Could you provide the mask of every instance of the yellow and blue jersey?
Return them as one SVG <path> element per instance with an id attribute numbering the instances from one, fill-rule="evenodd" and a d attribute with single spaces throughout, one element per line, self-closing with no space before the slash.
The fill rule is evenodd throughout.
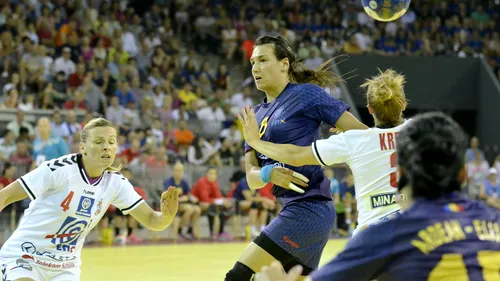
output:
<path id="1" fill-rule="evenodd" d="M 267 103 L 265 101 L 254 108 L 257 120 L 260 125 L 259 133 L 262 140 L 280 144 L 293 144 L 299 146 L 309 146 L 320 137 L 320 126 L 323 121 L 333 127 L 342 114 L 349 109 L 348 105 L 332 97 L 320 87 L 312 84 L 301 84 L 289 83 L 283 91 L 273 102 Z M 313 197 L 319 197 L 331 201 L 331 193 L 329 183 L 326 179 L 321 166 L 310 166 L 294 167 L 280 163 L 257 152 L 257 156 L 260 166 L 277 164 L 302 174 L 309 179 L 309 186 L 303 195 L 280 187 L 273 187 L 273 193 L 281 205 L 295 200 Z M 252 149 L 245 143 L 245 153 Z"/>
<path id="2" fill-rule="evenodd" d="M 329 263 L 319 270 L 312 274 L 312 281 L 322 281 L 349 280 L 364 281 L 375 280 L 382 281 L 403 280 L 407 281 L 418 280 L 432 281 L 443 280 L 461 281 L 474 280 L 495 281 L 500 280 L 500 211 L 490 208 L 481 202 L 466 198 L 461 195 L 453 193 L 436 200 L 418 200 L 407 211 L 392 219 L 379 224 L 370 226 L 350 240 L 345 250 Z"/>

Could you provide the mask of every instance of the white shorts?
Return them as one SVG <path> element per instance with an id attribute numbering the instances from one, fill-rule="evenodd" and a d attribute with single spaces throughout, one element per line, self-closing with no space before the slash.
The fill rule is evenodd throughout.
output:
<path id="1" fill-rule="evenodd" d="M 20 258 L 16 259 L 12 258 L 10 259 L 5 259 L 0 261 L 1 276 L 3 281 L 10 281 L 22 278 L 28 278 L 37 281 L 80 281 L 80 267 L 74 267 L 66 269 L 51 269 L 37 264 L 32 260 Z"/>
<path id="2" fill-rule="evenodd" d="M 386 221 L 400 215 L 401 214 L 401 210 L 398 210 L 382 217 L 374 219 L 368 222 L 363 225 L 358 225 L 356 229 L 354 230 L 352 235 L 353 237 L 361 231 L 369 227 L 369 226 L 378 224 Z"/>

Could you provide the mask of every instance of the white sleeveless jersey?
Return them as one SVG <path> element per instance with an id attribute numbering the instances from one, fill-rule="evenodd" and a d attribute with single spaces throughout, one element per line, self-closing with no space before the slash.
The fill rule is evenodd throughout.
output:
<path id="1" fill-rule="evenodd" d="M 94 184 L 90 184 L 83 167 L 80 154 L 70 154 L 44 163 L 18 180 L 32 201 L 26 210 L 18 228 L 6 242 L 0 251 L 0 259 L 11 258 L 21 258 L 30 259 L 37 264 L 48 268 L 59 269 L 69 268 L 81 265 L 80 256 L 86 235 L 94 228 L 111 204 L 122 210 L 126 214 L 141 204 L 143 200 L 140 195 L 136 193 L 130 182 L 119 173 L 106 171 L 101 176 Z"/>
<path id="2" fill-rule="evenodd" d="M 313 152 L 319 162 L 325 166 L 342 163 L 348 164 L 353 174 L 358 212 L 358 229 L 382 219 L 391 214 L 400 210 L 399 204 L 396 203 L 396 196 L 398 180 L 397 169 L 396 140 L 402 127 L 409 121 L 397 127 L 385 129 L 376 128 L 372 128 L 365 130 L 350 130 L 338 135 L 334 135 L 327 139 L 315 141 L 312 146 Z"/>

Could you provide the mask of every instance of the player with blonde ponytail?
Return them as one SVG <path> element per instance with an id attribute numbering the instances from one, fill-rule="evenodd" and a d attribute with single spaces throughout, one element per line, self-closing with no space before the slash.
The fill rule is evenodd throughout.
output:
<path id="1" fill-rule="evenodd" d="M 32 200 L 18 228 L 0 249 L 0 267 L 3 280 L 24 281 L 80 281 L 81 252 L 86 236 L 99 222 L 110 205 L 116 206 L 125 214 L 129 214 L 147 228 L 156 231 L 161 231 L 167 228 L 177 214 L 179 194 L 175 187 L 170 187 L 162 194 L 161 212 L 156 212 L 141 198 L 127 179 L 118 172 L 121 167 L 112 167 L 117 151 L 117 131 L 111 122 L 102 118 L 97 118 L 90 121 L 84 128 L 81 135 L 80 153 L 67 155 L 43 163 L 30 172 L 0 191 L 0 211 L 10 204 L 24 199 L 28 197 Z"/>
<path id="2" fill-rule="evenodd" d="M 243 124 L 245 139 L 250 146 L 263 155 L 289 165 L 295 166 L 316 165 L 329 166 L 339 163 L 344 163 L 348 164 L 353 173 L 358 213 L 358 227 L 354 233 L 370 225 L 378 223 L 398 213 L 400 209 L 397 199 L 398 178 L 396 164 L 396 140 L 402 127 L 406 123 L 403 117 L 403 113 L 407 105 L 404 89 L 405 77 L 393 70 L 389 69 L 366 81 L 361 87 L 366 90 L 367 107 L 375 122 L 375 127 L 365 130 L 352 130 L 321 140 L 314 141 L 311 146 L 299 146 L 288 144 L 278 144 L 262 141 L 259 136 L 257 123 L 253 109 L 245 108 L 240 119 Z"/>

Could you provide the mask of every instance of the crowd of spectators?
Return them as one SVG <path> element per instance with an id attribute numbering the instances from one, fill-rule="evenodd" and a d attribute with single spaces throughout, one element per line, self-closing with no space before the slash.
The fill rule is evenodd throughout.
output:
<path id="1" fill-rule="evenodd" d="M 400 20 L 389 23 L 376 22 L 365 14 L 359 1 L 297 0 L 254 1 L 236 0 L 185 0 L 139 1 L 75 0 L 0 0 L 0 109 L 17 109 L 16 118 L 5 126 L 0 141 L 0 161 L 4 177 L 0 181 L 4 185 L 46 160 L 71 152 L 78 152 L 79 133 L 87 121 L 98 115 L 104 116 L 120 128 L 119 148 L 116 163 L 124 165 L 147 191 L 147 196 L 155 203 L 166 179 L 172 178 L 175 163 L 191 166 L 211 166 L 217 169 L 233 167 L 239 177 L 220 183 L 223 198 L 235 190 L 244 173 L 238 169 L 242 153 L 242 135 L 235 120 L 240 108 L 257 103 L 261 97 L 255 90 L 248 77 L 250 68 L 248 62 L 255 38 L 263 34 L 280 35 L 289 40 L 307 67 L 316 68 L 327 59 L 343 53 L 351 55 L 372 54 L 391 56 L 484 56 L 500 78 L 500 25 L 499 6 L 496 1 L 421 0 L 412 4 L 411 8 Z M 467 157 L 470 166 L 468 179 L 478 186 L 476 194 L 483 198 L 500 195 L 500 188 L 492 194 L 491 189 L 479 187 L 500 170 L 498 146 L 480 155 L 478 143 L 472 141 Z M 198 210 L 184 206 L 180 230 L 184 237 L 184 226 L 197 221 Z M 25 113 L 34 110 L 51 110 L 50 119 L 42 118 L 33 123 L 25 121 Z M 265 219 L 252 217 L 252 234 L 261 227 Z M 192 188 L 210 182 L 206 177 L 191 179 Z M 199 190 L 184 193 L 187 204 L 198 194 Z M 224 222 L 226 212 L 210 213 Z M 220 206 L 235 208 L 219 200 Z M 250 199 L 240 193 L 241 202 Z M 200 236 L 196 229 L 189 234 Z M 338 88 L 332 95 L 340 96 Z M 349 180 L 337 177 L 343 183 Z M 209 210 L 201 205 L 204 213 Z M 224 233 L 223 222 L 220 231 Z"/>

